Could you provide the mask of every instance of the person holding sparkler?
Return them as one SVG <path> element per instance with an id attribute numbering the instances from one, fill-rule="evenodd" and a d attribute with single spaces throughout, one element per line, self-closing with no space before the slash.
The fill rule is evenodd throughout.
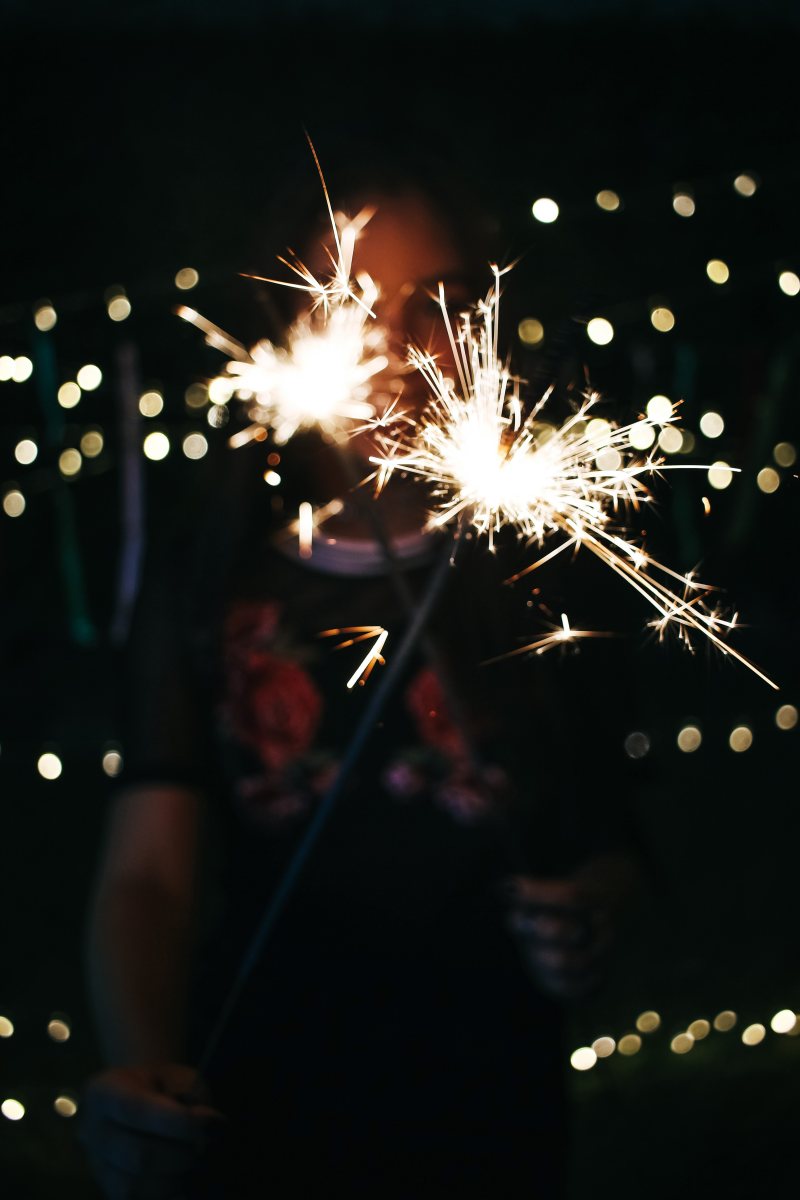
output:
<path id="1" fill-rule="evenodd" d="M 522 1186 L 536 1198 L 562 1195 L 566 1157 L 560 1003 L 596 984 L 614 913 L 637 872 L 621 829 L 625 783 L 610 764 L 618 755 L 597 712 L 574 724 L 582 677 L 571 660 L 537 660 L 529 674 L 516 662 L 480 666 L 507 648 L 520 603 L 501 583 L 518 559 L 515 539 L 498 538 L 494 556 L 467 540 L 433 617 L 430 654 L 411 660 L 248 987 L 200 1087 L 192 1069 L 255 919 L 336 770 L 351 730 L 407 616 L 389 567 L 420 597 L 442 538 L 426 530 L 426 491 L 396 470 L 377 499 L 351 483 L 371 471 L 376 442 L 367 430 L 351 438 L 345 457 L 332 429 L 298 434 L 304 421 L 293 418 L 270 453 L 301 506 L 300 523 L 278 520 L 263 476 L 267 452 L 256 436 L 232 455 L 200 538 L 176 542 L 144 591 L 131 643 L 133 675 L 127 775 L 116 801 L 90 925 L 91 978 L 96 1011 L 110 1067 L 86 1089 L 84 1138 L 97 1176 L 109 1197 L 236 1196 L 306 1197 L 321 1191 L 387 1197 L 510 1195 Z M 379 193 L 352 195 L 354 211 L 374 211 L 354 247 L 365 283 L 357 295 L 384 329 L 383 362 L 357 403 L 397 404 L 411 414 L 425 402 L 424 380 L 413 374 L 393 382 L 389 368 L 409 340 L 446 354 L 429 291 L 442 278 L 456 304 L 473 299 L 463 270 L 469 258 L 425 189 L 404 181 Z M 248 416 L 259 425 L 258 370 L 280 371 L 280 354 L 239 354 L 241 391 L 255 393 Z"/>

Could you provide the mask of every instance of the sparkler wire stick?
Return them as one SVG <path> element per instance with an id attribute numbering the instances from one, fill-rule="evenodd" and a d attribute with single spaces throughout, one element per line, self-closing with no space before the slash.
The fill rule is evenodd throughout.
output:
<path id="1" fill-rule="evenodd" d="M 302 839 L 296 849 L 264 912 L 261 920 L 241 960 L 233 983 L 202 1053 L 197 1068 L 198 1081 L 204 1076 L 213 1060 L 229 1021 L 270 936 L 295 888 L 308 859 L 322 832 L 357 762 L 374 727 L 423 631 L 444 584 L 457 550 L 457 540 L 448 538 L 443 553 L 433 569 L 426 591 L 420 600 L 414 616 L 363 712 L 333 781 L 323 797 Z"/>

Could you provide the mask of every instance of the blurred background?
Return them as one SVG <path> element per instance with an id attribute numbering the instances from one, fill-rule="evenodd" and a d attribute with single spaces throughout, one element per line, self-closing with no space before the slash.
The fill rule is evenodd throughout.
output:
<path id="1" fill-rule="evenodd" d="M 646 759 L 649 771 L 634 814 L 652 859 L 652 885 L 629 920 L 603 991 L 571 1007 L 564 1063 L 574 1101 L 573 1196 L 665 1197 L 691 1180 L 712 1196 L 774 1195 L 789 1178 L 800 1059 L 797 858 L 797 464 L 800 369 L 800 166 L 796 112 L 797 9 L 777 4 L 522 3 L 340 4 L 175 3 L 36 5 L 36 25 L 22 4 L 6 0 L 2 46 L 0 352 L 0 541 L 2 664 L 0 755 L 3 950 L 0 980 L 0 1149 L 11 1197 L 94 1197 L 75 1138 L 81 1083 L 99 1065 L 81 976 L 82 925 L 112 777 L 125 768 L 112 684 L 147 537 L 192 489 L 225 435 L 226 407 L 210 402 L 204 382 L 222 362 L 173 311 L 185 302 L 249 342 L 270 320 L 266 290 L 238 273 L 272 274 L 280 251 L 274 205 L 292 171 L 314 182 L 303 127 L 334 174 L 337 148 L 361 135 L 456 163 L 463 188 L 491 213 L 498 253 L 520 261 L 505 290 L 505 336 L 520 373 L 537 386 L 587 375 L 607 399 L 601 415 L 627 422 L 659 395 L 683 406 L 659 449 L 669 462 L 715 464 L 712 471 L 670 472 L 657 486 L 648 542 L 678 571 L 701 566 L 745 624 L 734 643 L 782 685 L 777 693 L 728 658 L 656 642 L 644 612 L 620 597 L 620 625 L 637 648 L 636 723 L 619 742 L 619 755 Z"/>

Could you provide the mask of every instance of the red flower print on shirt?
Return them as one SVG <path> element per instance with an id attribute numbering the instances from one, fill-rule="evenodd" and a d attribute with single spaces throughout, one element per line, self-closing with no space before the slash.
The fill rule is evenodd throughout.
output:
<path id="1" fill-rule="evenodd" d="M 468 748 L 461 732 L 451 719 L 447 710 L 445 694 L 438 677 L 431 668 L 423 668 L 415 676 L 406 690 L 406 704 L 415 722 L 422 741 L 452 759 L 461 760 L 468 756 Z"/>
<path id="2" fill-rule="evenodd" d="M 231 732 L 242 743 L 256 752 L 268 772 L 281 772 L 311 747 L 318 728 L 322 710 L 322 700 L 311 678 L 299 664 L 266 652 L 249 652 L 244 661 L 239 661 L 229 673 L 227 701 L 225 707 Z"/>

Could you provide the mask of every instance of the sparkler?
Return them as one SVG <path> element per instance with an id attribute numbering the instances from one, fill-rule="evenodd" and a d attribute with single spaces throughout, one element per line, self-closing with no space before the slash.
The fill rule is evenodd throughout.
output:
<path id="1" fill-rule="evenodd" d="M 447 311 L 444 287 L 439 286 L 439 303 L 452 350 L 457 380 L 447 377 L 432 354 L 412 346 L 408 360 L 423 376 L 431 393 L 428 404 L 419 418 L 397 412 L 393 430 L 376 421 L 376 438 L 381 452 L 373 457 L 379 491 L 396 469 L 419 477 L 431 485 L 434 504 L 428 523 L 431 528 L 446 526 L 455 518 L 467 519 L 479 534 L 488 535 L 489 545 L 504 526 L 512 526 L 520 537 L 541 548 L 550 537 L 561 538 L 557 546 L 510 580 L 515 581 L 571 548 L 586 547 L 644 598 L 659 614 L 652 624 L 661 637 L 671 628 L 690 649 L 692 634 L 702 634 L 723 653 L 731 655 L 772 687 L 778 686 L 722 638 L 737 625 L 708 600 L 715 589 L 658 562 L 626 532 L 620 518 L 652 500 L 643 478 L 663 469 L 687 469 L 637 454 L 631 436 L 641 422 L 620 426 L 590 416 L 601 396 L 587 391 L 576 411 L 558 428 L 539 419 L 553 389 L 545 393 L 526 417 L 520 397 L 520 382 L 498 355 L 500 280 L 504 272 L 494 267 L 494 286 L 473 313 L 463 313 L 454 328 Z M 664 421 L 645 421 L 654 428 L 674 419 L 674 413 Z"/>
<path id="2" fill-rule="evenodd" d="M 326 248 L 332 269 L 328 279 L 319 278 L 294 255 L 278 258 L 301 282 L 246 276 L 307 293 L 311 306 L 289 327 L 284 346 L 263 339 L 249 349 L 191 308 L 182 305 L 175 312 L 203 332 L 207 343 L 230 357 L 221 374 L 210 381 L 209 392 L 224 401 L 234 397 L 247 403 L 252 425 L 234 436 L 236 445 L 242 445 L 271 429 L 276 444 L 286 444 L 297 432 L 317 427 L 329 439 L 338 439 L 350 430 L 354 421 L 370 421 L 376 416 L 375 378 L 389 366 L 386 332 L 375 318 L 373 307 L 379 292 L 371 277 L 364 272 L 353 274 L 353 253 L 358 236 L 375 211 L 367 207 L 350 220 L 334 212 L 316 153 L 309 141 L 321 182 L 332 231 L 335 253 Z"/>
<path id="3" fill-rule="evenodd" d="M 347 634 L 356 635 L 345 639 L 333 649 L 344 649 L 374 637 L 376 640 L 365 657 L 353 673 L 346 686 L 351 690 L 357 682 L 361 686 L 365 685 L 376 664 L 385 665 L 385 659 L 381 653 L 389 635 L 388 631 L 380 626 L 355 626 L 351 627 L 334 628 L 320 632 L 319 637 L 329 637 Z"/>

